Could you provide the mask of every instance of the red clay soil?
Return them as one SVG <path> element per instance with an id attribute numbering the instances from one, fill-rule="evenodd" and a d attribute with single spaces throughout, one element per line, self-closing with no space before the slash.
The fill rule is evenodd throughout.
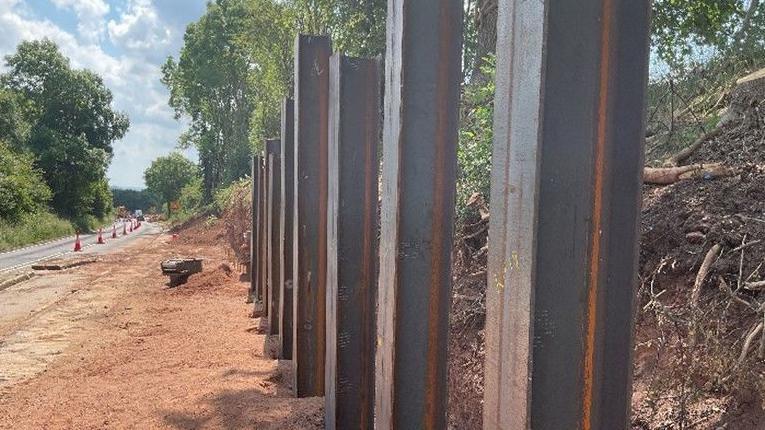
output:
<path id="1" fill-rule="evenodd" d="M 99 300 L 97 309 L 92 306 L 60 323 L 76 324 L 78 329 L 70 344 L 38 375 L 12 383 L 0 381 L 0 429 L 101 429 L 105 428 L 232 429 L 323 429 L 323 402 L 322 398 L 294 399 L 290 394 L 288 366 L 263 357 L 264 336 L 257 334 L 258 320 L 248 318 L 251 309 L 245 303 L 247 284 L 240 282 L 224 260 L 222 248 L 214 243 L 187 245 L 163 236 L 140 251 L 115 255 L 81 269 L 87 285 L 78 285 L 73 291 L 84 290 Z M 171 290 L 159 270 L 159 261 L 175 255 L 195 255 L 205 258 L 205 272 L 191 277 L 186 285 Z M 55 307 L 67 307 L 67 299 L 56 303 Z"/>

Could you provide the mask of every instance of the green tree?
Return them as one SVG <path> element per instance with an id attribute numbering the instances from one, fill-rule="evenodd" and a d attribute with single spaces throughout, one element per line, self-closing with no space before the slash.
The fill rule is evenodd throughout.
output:
<path id="1" fill-rule="evenodd" d="M 201 178 L 197 176 L 190 182 L 183 187 L 180 193 L 179 200 L 182 210 L 192 213 L 203 205 L 203 194 Z"/>
<path id="2" fill-rule="evenodd" d="M 6 57 L 7 72 L 0 78 L 4 87 L 25 98 L 30 104 L 24 113 L 31 125 L 31 131 L 26 147 L 36 158 L 36 164 L 45 174 L 45 179 L 53 193 L 52 205 L 57 212 L 68 217 L 104 214 L 102 204 L 106 204 L 108 200 L 104 194 L 105 173 L 112 156 L 112 143 L 124 136 L 129 127 L 129 120 L 125 115 L 112 109 L 112 94 L 99 76 L 87 70 L 74 70 L 55 44 L 49 40 L 21 42 L 14 54 Z"/>
<path id="3" fill-rule="evenodd" d="M 7 144 L 0 140 L 0 220 L 15 222 L 20 220 L 25 216 L 45 209 L 52 194 L 42 178 L 41 172 L 34 168 L 32 155 L 14 152 Z"/>
<path id="4" fill-rule="evenodd" d="M 255 14 L 248 13 L 247 2 L 240 0 L 218 0 L 209 3 L 205 14 L 199 21 L 188 25 L 179 59 L 169 58 L 163 67 L 163 82 L 170 90 L 170 106 L 174 108 L 177 117 L 186 116 L 191 120 L 191 126 L 182 142 L 195 145 L 198 149 L 204 181 L 206 200 L 210 201 L 216 189 L 248 173 L 250 122 L 254 108 L 254 92 L 249 80 L 250 71 L 261 66 L 252 61 L 248 51 L 238 41 L 246 30 L 254 25 L 251 19 Z"/>
<path id="5" fill-rule="evenodd" d="M 144 177 L 148 190 L 152 193 L 158 196 L 167 204 L 168 214 L 171 214 L 171 203 L 178 200 L 184 187 L 191 183 L 199 173 L 196 165 L 179 153 L 176 152 L 164 157 L 160 157 L 153 161 L 151 165 L 144 173 Z"/>
<path id="6" fill-rule="evenodd" d="M 22 151 L 26 149 L 31 130 L 31 125 L 27 117 L 32 107 L 30 102 L 19 94 L 4 88 L 0 88 L 0 139 L 4 140 L 10 147 L 18 151 Z"/>
<path id="7" fill-rule="evenodd" d="M 296 32 L 312 34 L 330 35 L 337 50 L 349 55 L 369 57 L 383 54 L 385 49 L 387 0 L 292 0 L 288 3 L 294 11 Z"/>
<path id="8" fill-rule="evenodd" d="M 652 30 L 652 45 L 660 58 L 672 65 L 678 65 L 684 61 L 694 52 L 694 48 L 709 46 L 715 48 L 725 48 L 731 44 L 736 27 L 740 22 L 739 18 L 744 15 L 744 6 L 743 1 L 735 0 L 654 0 L 653 5 Z"/>
<path id="9" fill-rule="evenodd" d="M 205 202 L 210 202 L 216 191 L 248 173 L 251 151 L 260 149 L 265 138 L 278 135 L 280 127 L 279 113 L 281 99 L 293 93 L 293 45 L 296 32 L 331 35 L 338 50 L 352 55 L 372 56 L 384 53 L 386 0 L 370 0 L 362 2 L 351 0 L 216 0 L 208 3 L 206 13 L 196 22 L 187 27 L 183 47 L 178 58 L 168 58 L 163 68 L 162 82 L 170 89 L 170 106 L 175 108 L 176 116 L 190 118 L 191 126 L 181 139 L 181 147 L 195 146 L 199 153 Z"/>

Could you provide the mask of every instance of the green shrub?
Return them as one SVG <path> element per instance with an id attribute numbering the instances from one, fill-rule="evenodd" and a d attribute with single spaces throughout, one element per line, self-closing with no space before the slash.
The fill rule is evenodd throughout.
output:
<path id="1" fill-rule="evenodd" d="M 179 200 L 181 211 L 194 212 L 202 206 L 203 200 L 203 185 L 201 176 L 196 176 L 187 184 L 181 189 Z"/>
<path id="2" fill-rule="evenodd" d="M 233 199 L 239 199 L 242 195 L 251 196 L 251 178 L 245 177 L 228 185 L 227 187 L 217 190 L 214 196 L 214 207 L 218 213 L 230 208 L 234 202 Z"/>
<path id="3" fill-rule="evenodd" d="M 0 140 L 0 219 L 11 221 L 18 221 L 23 217 L 44 208 L 51 197 L 51 192 L 43 180 L 41 174 L 33 165 L 34 161 L 32 155 L 16 152 L 10 149 L 6 143 Z"/>
<path id="4" fill-rule="evenodd" d="M 110 210 L 102 217 L 97 217 L 88 214 L 79 216 L 71 219 L 71 223 L 76 230 L 82 232 L 94 232 L 101 228 L 108 225 L 110 226 L 114 219 L 114 211 L 111 207 Z"/>
<path id="5" fill-rule="evenodd" d="M 0 252 L 6 251 L 28 245 L 62 237 L 73 234 L 75 230 L 71 222 L 60 218 L 55 215 L 48 212 L 40 212 L 25 216 L 19 220 L 14 222 L 6 220 L 0 220 Z"/>
<path id="6" fill-rule="evenodd" d="M 495 62 L 494 57 L 488 57 L 482 69 L 486 77 L 486 81 L 466 86 L 465 90 L 457 153 L 459 169 L 457 183 L 457 207 L 459 217 L 463 218 L 468 209 L 465 204 L 473 193 L 480 193 L 489 201 L 491 160 L 493 135 L 493 107 L 495 88 L 494 80 L 495 74 Z"/>

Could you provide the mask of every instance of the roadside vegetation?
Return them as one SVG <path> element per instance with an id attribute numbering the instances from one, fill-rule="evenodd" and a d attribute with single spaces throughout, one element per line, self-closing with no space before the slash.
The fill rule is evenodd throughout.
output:
<path id="1" fill-rule="evenodd" d="M 52 239 L 75 234 L 75 229 L 70 221 L 65 220 L 49 212 L 42 211 L 33 213 L 19 221 L 12 223 L 4 220 L 0 220 L 0 252 L 4 252 L 31 244 L 40 243 Z"/>
<path id="2" fill-rule="evenodd" d="M 112 143 L 125 135 L 130 122 L 125 115 L 112 109 L 112 94 L 99 76 L 88 70 L 73 69 L 54 43 L 48 40 L 21 42 L 15 53 L 5 58 L 5 72 L 0 77 L 0 251 L 69 234 L 76 230 L 87 231 L 108 221 L 113 212 L 113 199 L 106 177 L 106 170 L 112 158 Z"/>

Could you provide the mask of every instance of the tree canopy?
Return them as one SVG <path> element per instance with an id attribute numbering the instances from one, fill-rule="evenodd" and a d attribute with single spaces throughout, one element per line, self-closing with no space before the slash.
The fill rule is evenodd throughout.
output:
<path id="1" fill-rule="evenodd" d="M 33 213 L 45 208 L 51 196 L 51 191 L 43 180 L 41 172 L 34 167 L 34 160 L 32 156 L 14 151 L 0 139 L 0 220 L 19 221 L 22 217 Z"/>
<path id="2" fill-rule="evenodd" d="M 189 160 L 179 153 L 175 152 L 167 156 L 160 157 L 153 161 L 150 167 L 145 171 L 144 176 L 148 191 L 160 197 L 168 206 L 168 211 L 170 213 L 171 203 L 179 199 L 182 189 L 193 181 L 199 174 L 197 166 Z"/>
<path id="3" fill-rule="evenodd" d="M 115 206 L 123 206 L 131 210 L 140 209 L 144 211 L 147 211 L 152 208 L 161 207 L 162 201 L 160 201 L 158 197 L 146 189 L 140 190 L 112 188 L 113 201 Z"/>
<path id="4" fill-rule="evenodd" d="M 113 96 L 100 77 L 91 71 L 73 69 L 54 43 L 48 40 L 22 42 L 15 53 L 6 57 L 7 72 L 0 77 L 3 90 L 0 94 L 0 135 L 17 151 L 32 154 L 36 168 L 44 172 L 44 177 L 52 193 L 52 206 L 59 213 L 68 217 L 92 215 L 99 217 L 107 214 L 111 205 L 111 197 L 105 175 L 113 153 L 112 143 L 125 135 L 129 127 L 128 117 L 111 107 Z"/>
<path id="5" fill-rule="evenodd" d="M 178 58 L 168 58 L 163 68 L 162 82 L 170 89 L 169 105 L 175 109 L 176 116 L 190 118 L 191 126 L 181 139 L 181 147 L 194 146 L 198 150 L 203 181 L 203 200 L 210 202 L 216 190 L 249 173 L 250 153 L 261 148 L 264 139 L 278 135 L 280 128 L 280 100 L 293 94 L 293 47 L 295 35 L 299 32 L 314 34 L 331 34 L 336 49 L 351 55 L 375 56 L 383 53 L 385 42 L 385 22 L 386 4 L 385 0 L 355 1 L 304 0 L 216 0 L 209 3 L 205 15 L 187 27 L 183 47 Z"/>

